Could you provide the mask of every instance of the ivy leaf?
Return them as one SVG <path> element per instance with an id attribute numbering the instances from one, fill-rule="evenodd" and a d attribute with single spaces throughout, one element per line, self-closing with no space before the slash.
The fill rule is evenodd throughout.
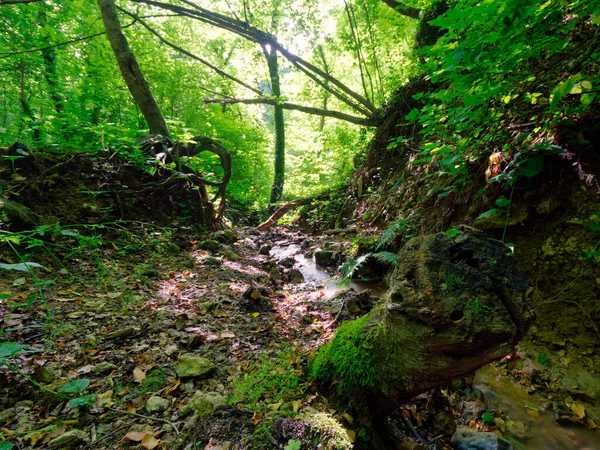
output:
<path id="1" fill-rule="evenodd" d="M 86 379 L 80 379 L 73 381 L 66 384 L 58 391 L 60 392 L 70 394 L 78 394 L 82 390 L 86 388 L 90 384 L 90 380 Z"/>

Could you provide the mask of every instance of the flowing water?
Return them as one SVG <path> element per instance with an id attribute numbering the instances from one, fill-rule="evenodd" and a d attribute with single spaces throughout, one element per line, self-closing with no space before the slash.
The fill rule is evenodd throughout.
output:
<path id="1" fill-rule="evenodd" d="M 586 429 L 582 427 L 564 427 L 553 421 L 554 413 L 550 402 L 543 402 L 537 398 L 527 393 L 523 387 L 510 380 L 499 378 L 491 366 L 485 366 L 476 373 L 473 386 L 484 394 L 487 407 L 491 410 L 502 411 L 508 420 L 524 425 L 528 438 L 515 438 L 515 446 L 517 450 L 600 450 L 600 432 Z"/>

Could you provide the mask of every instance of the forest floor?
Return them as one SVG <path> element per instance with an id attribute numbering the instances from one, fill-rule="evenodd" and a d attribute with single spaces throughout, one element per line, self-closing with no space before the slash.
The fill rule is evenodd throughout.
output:
<path id="1" fill-rule="evenodd" d="M 355 422 L 349 411 L 337 410 L 317 391 L 305 373 L 311 351 L 331 338 L 341 321 L 358 317 L 370 309 L 376 290 L 353 294 L 367 285 L 338 286 L 312 262 L 313 253 L 324 247 L 334 247 L 339 254 L 348 250 L 348 240 L 309 236 L 282 228 L 264 234 L 249 228 L 215 233 L 194 240 L 186 230 L 152 227 L 142 224 L 126 229 L 115 223 L 100 234 L 77 240 L 81 246 L 69 248 L 68 240 L 81 231 L 75 228 L 55 229 L 54 250 L 29 271 L 3 271 L 0 286 L 3 341 L 18 343 L 0 348 L 5 367 L 0 375 L 0 436 L 18 448 L 171 448 L 238 449 L 299 448 L 271 425 L 281 417 L 324 417 L 318 437 L 336 448 L 369 448 L 369 430 Z M 494 373 L 488 371 L 475 380 L 479 390 L 472 389 L 473 380 L 458 381 L 444 393 L 453 424 L 441 426 L 440 416 L 428 409 L 431 393 L 409 404 L 393 425 L 396 441 L 406 441 L 405 448 L 444 448 L 454 430 L 453 422 L 476 429 L 485 429 L 526 441 L 541 434 L 556 433 L 557 448 L 594 449 L 594 435 L 548 424 L 547 404 L 524 401 L 525 418 L 501 420 L 503 406 L 498 404 L 493 424 L 480 390 L 492 398 L 502 392 Z M 583 405 L 572 403 L 573 414 L 585 417 Z M 2 260 L 18 265 L 19 257 L 6 253 Z M 512 402 L 520 401 L 507 391 L 500 394 Z M 69 253 L 69 259 L 55 258 L 56 252 Z"/>

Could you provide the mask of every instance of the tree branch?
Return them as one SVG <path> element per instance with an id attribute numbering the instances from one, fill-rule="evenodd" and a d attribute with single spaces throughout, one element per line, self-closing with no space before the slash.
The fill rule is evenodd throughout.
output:
<path id="1" fill-rule="evenodd" d="M 223 99 L 205 98 L 205 103 L 228 104 L 266 104 L 274 106 L 277 105 L 284 109 L 300 111 L 309 114 L 335 118 L 359 125 L 364 126 L 378 126 L 378 120 L 375 115 L 367 117 L 360 117 L 354 116 L 340 112 L 328 110 L 320 108 L 305 106 L 286 102 L 280 103 L 274 99 L 268 98 L 244 99 Z"/>
<path id="2" fill-rule="evenodd" d="M 33 53 L 33 52 L 42 51 L 82 41 L 92 39 L 96 37 L 101 36 L 106 34 L 106 32 L 101 32 L 82 37 L 59 43 L 48 46 L 32 49 L 13 52 L 0 52 L 0 59 L 22 54 Z M 130 27 L 134 25 L 135 21 L 123 26 L 123 29 Z"/>
<path id="3" fill-rule="evenodd" d="M 21 4 L 25 4 L 37 2 L 42 1 L 40 0 L 0 0 L 0 6 L 2 5 Z"/>
<path id="4" fill-rule="evenodd" d="M 393 9 L 400 14 L 410 18 L 417 19 L 417 21 L 420 17 L 420 9 L 407 6 L 400 2 L 396 0 L 382 0 L 385 4 L 389 6 Z"/>
<path id="5" fill-rule="evenodd" d="M 143 20 L 136 15 L 117 5 L 117 9 L 133 18 L 153 34 L 162 42 L 170 47 L 187 56 L 205 65 L 220 75 L 231 80 L 257 94 L 262 95 L 261 91 L 253 87 L 241 80 L 227 73 L 199 56 L 195 55 L 173 43 L 168 40 L 151 27 Z"/>

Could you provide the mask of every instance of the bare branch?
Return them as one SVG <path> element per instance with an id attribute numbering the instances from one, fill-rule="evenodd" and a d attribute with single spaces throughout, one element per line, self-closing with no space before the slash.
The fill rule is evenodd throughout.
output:
<path id="1" fill-rule="evenodd" d="M 400 2 L 396 0 L 382 0 L 385 4 L 389 6 L 397 12 L 402 15 L 415 19 L 420 19 L 420 9 L 407 6 Z"/>
<path id="2" fill-rule="evenodd" d="M 205 98 L 205 103 L 228 104 L 266 104 L 274 106 L 277 105 L 284 109 L 300 111 L 309 114 L 335 118 L 359 125 L 364 126 L 378 126 L 378 121 L 377 116 L 373 115 L 368 117 L 359 117 L 336 111 L 333 111 L 320 108 L 306 106 L 285 102 L 281 103 L 271 98 L 241 99 L 232 99 L 234 98 L 223 99 Z"/>
<path id="3" fill-rule="evenodd" d="M 170 47 L 187 56 L 205 65 L 220 75 L 233 81 L 259 95 L 263 95 L 260 91 L 241 80 L 231 75 L 204 59 L 198 56 L 193 54 L 163 37 L 163 36 L 151 27 L 143 20 L 134 14 L 118 6 L 117 9 L 133 18 L 153 34 L 162 42 Z"/>

